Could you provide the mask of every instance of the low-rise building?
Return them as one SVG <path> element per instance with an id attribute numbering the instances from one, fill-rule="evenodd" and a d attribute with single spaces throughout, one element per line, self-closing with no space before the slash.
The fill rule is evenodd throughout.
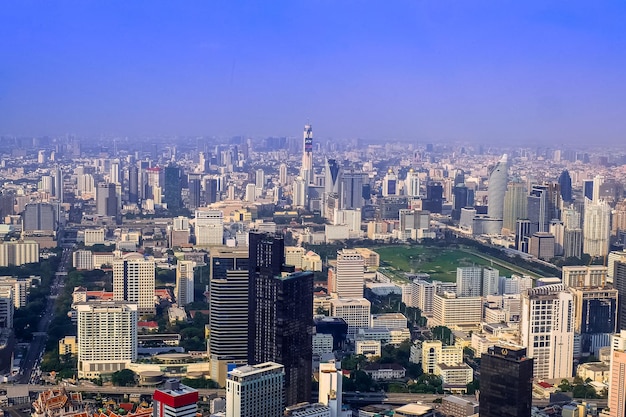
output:
<path id="1" fill-rule="evenodd" d="M 443 414 L 449 417 L 469 417 L 474 415 L 478 413 L 479 409 L 479 404 L 456 396 L 450 395 L 442 398 L 442 404 L 440 410 Z"/>
<path id="2" fill-rule="evenodd" d="M 371 376 L 373 380 L 388 380 L 401 379 L 405 377 L 406 373 L 406 369 L 400 365 L 394 363 L 382 364 L 374 363 L 368 365 L 363 368 L 364 372 Z"/>

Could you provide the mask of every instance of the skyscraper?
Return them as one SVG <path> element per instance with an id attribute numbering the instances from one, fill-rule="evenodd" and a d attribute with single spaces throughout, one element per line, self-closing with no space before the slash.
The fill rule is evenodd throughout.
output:
<path id="1" fill-rule="evenodd" d="M 344 172 L 341 185 L 341 209 L 348 210 L 360 209 L 363 205 L 364 202 L 363 197 L 363 192 L 364 174 L 359 171 L 347 171 L 349 172 Z"/>
<path id="2" fill-rule="evenodd" d="M 480 375 L 480 402 L 479 417 L 531 417 L 532 393 L 533 359 L 526 356 L 526 349 L 512 346 L 495 346 L 488 349 L 488 354 L 483 354 L 481 358 Z"/>
<path id="3" fill-rule="evenodd" d="M 78 378 L 97 378 L 103 373 L 109 374 L 124 369 L 137 358 L 137 323 L 138 319 L 137 304 L 120 301 L 101 301 L 95 302 L 78 303 L 76 307 L 78 319 L 78 333 L 77 337 L 78 349 Z"/>
<path id="4" fill-rule="evenodd" d="M 611 346 L 610 372 L 610 376 L 608 398 L 609 417 L 626 417 L 626 331 L 622 330 L 620 333 L 613 336 Z"/>
<path id="5" fill-rule="evenodd" d="M 191 209 L 195 209 L 201 206 L 201 176 L 197 174 L 188 174 L 188 194 L 189 192 L 188 207 Z"/>
<path id="6" fill-rule="evenodd" d="M 528 348 L 528 355 L 534 359 L 534 377 L 542 379 L 565 378 L 572 376 L 573 362 L 574 330 L 574 314 L 573 295 L 566 291 L 564 284 L 554 284 L 531 289 L 522 295 L 522 314 L 520 326 L 522 344 Z"/>
<path id="7" fill-rule="evenodd" d="M 226 417 L 279 417 L 283 415 L 285 405 L 284 398 L 285 370 L 281 364 L 270 362 L 255 365 L 239 367 L 229 372 L 226 387 Z"/>
<path id="8" fill-rule="evenodd" d="M 131 253 L 121 259 L 113 261 L 113 296 L 114 300 L 125 301 L 137 304 L 139 314 L 155 314 L 154 292 L 155 288 L 155 261 L 144 259 L 142 255 L 137 253 Z"/>
<path id="9" fill-rule="evenodd" d="M 593 257 L 600 257 L 605 256 L 609 253 L 610 233 L 610 221 L 611 209 L 607 202 L 601 200 L 593 201 L 585 198 L 585 203 L 583 229 L 583 252 L 588 254 Z"/>
<path id="10" fill-rule="evenodd" d="M 505 153 L 492 170 L 489 177 L 488 190 L 488 216 L 495 219 L 503 219 L 504 213 L 504 202 L 508 181 L 508 161 L 507 156 Z"/>
<path id="11" fill-rule="evenodd" d="M 560 175 L 558 181 L 560 187 L 561 197 L 564 202 L 569 203 L 573 201 L 572 194 L 572 182 L 571 177 L 568 170 L 564 170 Z"/>
<path id="12" fill-rule="evenodd" d="M 290 405 L 310 400 L 311 393 L 312 357 L 312 320 L 311 313 L 313 309 L 313 272 L 283 273 L 284 257 L 284 242 L 282 237 L 252 231 L 249 236 L 249 312 L 248 353 L 249 364 L 255 364 L 272 361 L 282 364 L 285 368 L 285 394 L 286 404 Z"/>
<path id="13" fill-rule="evenodd" d="M 137 204 L 139 200 L 139 168 L 135 165 L 131 165 L 128 170 L 129 180 L 129 202 L 132 204 Z"/>
<path id="14" fill-rule="evenodd" d="M 512 232 L 515 231 L 516 223 L 517 220 L 527 218 L 527 193 L 525 185 L 521 183 L 510 183 L 505 193 L 503 209 L 504 210 L 503 219 L 503 228 L 505 228 Z"/>
<path id="15" fill-rule="evenodd" d="M 116 217 L 118 204 L 117 199 L 116 185 L 112 183 L 104 183 L 102 182 L 98 184 L 96 191 L 96 211 L 98 215 L 105 216 Z"/>
<path id="16" fill-rule="evenodd" d="M 394 196 L 398 194 L 398 179 L 396 175 L 390 167 L 387 173 L 384 177 L 382 183 L 382 197 Z"/>
<path id="17" fill-rule="evenodd" d="M 336 293 L 339 298 L 363 298 L 364 276 L 364 259 L 360 253 L 353 249 L 342 249 L 337 251 L 337 261 L 333 278 L 332 288 L 329 291 Z"/>
<path id="18" fill-rule="evenodd" d="M 179 167 L 172 165 L 165 167 L 164 174 L 164 194 L 163 201 L 169 210 L 174 210 L 182 208 L 182 199 L 181 194 L 182 190 L 181 175 L 181 171 Z"/>
<path id="19" fill-rule="evenodd" d="M 326 159 L 325 172 L 325 193 L 328 194 L 334 193 L 338 195 L 340 191 L 341 177 L 341 167 L 336 159 Z"/>
<path id="20" fill-rule="evenodd" d="M 210 335 L 208 348 L 211 360 L 211 378 L 222 386 L 226 385 L 227 370 L 230 364 L 242 365 L 247 363 L 248 355 L 248 321 L 249 317 L 248 298 L 248 281 L 249 265 L 248 260 L 249 254 L 247 248 L 240 249 L 222 247 L 211 250 L 209 265 L 210 269 L 209 277 L 210 283 L 209 323 Z"/>
<path id="21" fill-rule="evenodd" d="M 52 231 L 56 230 L 57 223 L 56 220 L 55 208 L 52 204 L 44 203 L 34 203 L 32 204 L 27 204 L 23 214 L 23 231 L 29 232 L 32 231 Z"/>
<path id="22" fill-rule="evenodd" d="M 319 395 L 318 399 L 319 403 L 329 406 L 331 413 L 330 417 L 341 417 L 342 399 L 342 381 L 343 377 L 341 369 L 341 362 L 332 360 L 331 361 L 320 363 L 319 372 Z"/>
<path id="23" fill-rule="evenodd" d="M 307 185 L 311 183 L 313 178 L 313 154 L 313 133 L 311 125 L 305 125 L 304 129 L 303 138 L 303 150 L 301 171 L 301 175 Z"/>
<path id="24" fill-rule="evenodd" d="M 527 197 L 527 210 L 528 218 L 530 221 L 530 235 L 531 235 L 537 232 L 549 232 L 549 223 L 552 218 L 551 212 L 550 201 L 548 194 L 548 187 L 543 185 L 533 185 L 531 189 L 530 193 Z"/>
<path id="25" fill-rule="evenodd" d="M 220 210 L 195 210 L 195 225 L 194 230 L 197 246 L 218 246 L 223 244 L 223 236 L 224 232 L 223 221 L 223 212 Z"/>
<path id="26" fill-rule="evenodd" d="M 617 326 L 618 330 L 626 330 L 626 302 L 622 302 L 626 299 L 626 262 L 618 261 L 614 261 L 613 279 L 613 283 L 614 287 L 618 292 L 618 297 L 619 301 L 618 306 L 618 313 Z"/>
<path id="27" fill-rule="evenodd" d="M 178 260 L 176 267 L 176 284 L 175 289 L 176 297 L 176 301 L 179 306 L 183 307 L 194 301 L 194 272 L 195 262 L 186 260 Z"/>
<path id="28" fill-rule="evenodd" d="M 54 196 L 58 202 L 63 203 L 64 201 L 64 190 L 63 171 L 58 166 L 54 171 Z"/>
<path id="29" fill-rule="evenodd" d="M 420 180 L 417 172 L 415 172 L 412 168 L 408 171 L 404 186 L 405 194 L 410 197 L 419 197 L 420 193 Z"/>

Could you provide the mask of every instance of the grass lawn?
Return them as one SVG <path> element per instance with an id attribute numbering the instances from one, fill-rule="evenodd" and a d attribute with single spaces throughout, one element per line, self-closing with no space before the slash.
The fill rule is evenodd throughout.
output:
<path id="1" fill-rule="evenodd" d="M 491 262 L 461 249 L 451 248 L 449 249 L 433 247 L 414 246 L 410 247 L 404 246 L 386 246 L 373 249 L 380 255 L 380 261 L 381 267 L 387 267 L 398 271 L 428 273 L 432 279 L 451 282 L 456 281 L 456 268 L 466 266 L 491 266 Z M 500 276 L 510 276 L 516 272 L 496 264 L 492 265 L 500 271 Z"/>

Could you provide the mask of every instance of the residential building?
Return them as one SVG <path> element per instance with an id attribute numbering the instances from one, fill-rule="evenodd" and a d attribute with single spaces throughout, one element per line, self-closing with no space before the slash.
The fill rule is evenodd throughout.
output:
<path id="1" fill-rule="evenodd" d="M 114 300 L 136 303 L 139 314 L 154 314 L 155 310 L 155 301 L 154 297 L 156 269 L 154 260 L 144 259 L 143 255 L 136 253 L 131 253 L 120 259 L 113 262 L 113 288 Z"/>
<path id="2" fill-rule="evenodd" d="M 626 331 L 621 329 L 621 332 L 613 336 L 611 347 L 610 370 L 610 376 L 608 398 L 608 409 L 610 410 L 608 414 L 611 417 L 626 417 Z"/>
<path id="3" fill-rule="evenodd" d="M 444 326 L 450 326 L 468 324 L 479 324 L 482 320 L 482 297 L 457 297 L 455 293 L 445 292 L 433 295 L 433 321 L 439 325 Z"/>
<path id="4" fill-rule="evenodd" d="M 239 367 L 229 372 L 226 387 L 226 417 L 279 417 L 283 415 L 284 409 L 284 381 L 285 375 L 284 366 L 274 362 L 268 362 L 255 365 Z"/>
<path id="5" fill-rule="evenodd" d="M 195 261 L 178 260 L 176 267 L 176 284 L 175 289 L 176 297 L 176 301 L 179 306 L 183 307 L 190 303 L 194 302 L 194 273 Z"/>
<path id="6" fill-rule="evenodd" d="M 363 298 L 364 276 L 364 260 L 361 254 L 355 250 L 351 249 L 342 249 L 337 252 L 337 258 L 333 283 L 333 287 L 329 290 L 341 298 Z"/>
<path id="7" fill-rule="evenodd" d="M 197 409 L 197 403 L 199 399 L 198 391 L 185 385 L 181 384 L 179 380 L 173 379 L 169 379 L 164 384 L 163 388 L 156 389 L 153 395 L 153 417 L 196 417 Z"/>

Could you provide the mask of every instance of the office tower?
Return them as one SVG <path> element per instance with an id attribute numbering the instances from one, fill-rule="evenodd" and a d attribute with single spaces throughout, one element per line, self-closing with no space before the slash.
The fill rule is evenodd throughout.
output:
<path id="1" fill-rule="evenodd" d="M 618 291 L 614 289 L 604 288 L 574 288 L 572 287 L 568 290 L 573 294 L 574 300 L 574 330 L 580 345 L 576 350 L 583 356 L 594 355 L 598 357 L 598 353 L 600 348 L 610 345 L 610 336 L 617 330 L 617 311 Z"/>
<path id="2" fill-rule="evenodd" d="M 46 159 L 46 151 L 44 150 L 39 150 L 38 153 L 38 164 L 44 164 Z"/>
<path id="3" fill-rule="evenodd" d="M 364 203 L 363 196 L 363 191 L 364 175 L 361 171 L 353 171 L 344 172 L 342 179 L 340 192 L 341 198 L 341 208 L 345 210 L 353 210 L 362 208 Z"/>
<path id="4" fill-rule="evenodd" d="M 248 202 L 254 202 L 256 198 L 256 187 L 254 183 L 248 183 L 245 188 L 245 193 L 244 200 Z"/>
<path id="5" fill-rule="evenodd" d="M 210 160 L 211 156 L 208 152 L 200 152 L 199 154 L 197 172 L 201 173 L 206 173 L 209 169 Z"/>
<path id="6" fill-rule="evenodd" d="M 478 325 L 482 320 L 483 304 L 482 297 L 457 297 L 455 293 L 445 291 L 433 296 L 433 322 L 439 325 L 449 327 L 459 325 Z"/>
<path id="7" fill-rule="evenodd" d="M 218 246 L 223 244 L 223 236 L 224 232 L 223 223 L 223 212 L 220 210 L 195 210 L 195 223 L 194 230 L 197 246 Z"/>
<path id="8" fill-rule="evenodd" d="M 370 315 L 371 304 L 366 298 L 334 298 L 330 300 L 331 307 L 330 312 L 331 317 L 337 317 L 343 319 L 348 326 L 348 337 L 353 338 L 359 328 L 371 328 L 371 313 Z"/>
<path id="9" fill-rule="evenodd" d="M 139 201 L 139 170 L 136 165 L 132 165 L 128 168 L 129 184 L 129 203 L 133 204 L 137 204 Z"/>
<path id="10" fill-rule="evenodd" d="M 572 182 L 571 177 L 568 170 L 563 170 L 559 177 L 558 182 L 560 187 L 561 197 L 563 202 L 569 203 L 573 201 L 572 194 Z"/>
<path id="11" fill-rule="evenodd" d="M 548 187 L 544 185 L 533 185 L 531 189 L 530 193 L 527 197 L 527 210 L 528 218 L 531 223 L 531 234 L 538 232 L 548 232 L 549 228 L 549 223 L 552 218 L 552 211 L 548 194 Z"/>
<path id="12" fill-rule="evenodd" d="M 15 196 L 11 191 L 5 191 L 0 194 L 0 219 L 4 219 L 6 216 L 14 214 Z"/>
<path id="13" fill-rule="evenodd" d="M 330 417 L 341 417 L 342 401 L 342 381 L 343 377 L 341 369 L 341 362 L 333 360 L 326 362 L 321 362 L 319 366 L 319 391 L 318 402 L 327 406 L 330 408 Z"/>
<path id="14" fill-rule="evenodd" d="M 528 252 L 528 239 L 530 238 L 532 225 L 530 219 L 521 219 L 516 221 L 515 246 L 516 249 L 523 252 Z"/>
<path id="15" fill-rule="evenodd" d="M 534 359 L 526 356 L 526 349 L 512 346 L 497 346 L 489 347 L 488 353 L 482 355 L 480 370 L 480 398 L 479 417 L 530 417 L 532 402 L 532 384 Z"/>
<path id="16" fill-rule="evenodd" d="M 249 235 L 249 312 L 248 359 L 251 364 L 274 361 L 285 366 L 285 398 L 288 405 L 310 400 L 312 367 L 312 320 L 311 313 L 313 309 L 313 272 L 283 273 L 284 267 L 284 239 L 280 236 L 252 231 Z"/>
<path id="17" fill-rule="evenodd" d="M 287 166 L 285 163 L 281 163 L 279 167 L 279 183 L 282 187 L 283 186 L 287 184 L 287 177 L 288 173 Z"/>
<path id="18" fill-rule="evenodd" d="M 219 184 L 217 178 L 210 178 L 205 180 L 205 200 L 207 204 L 211 204 L 216 202 L 220 200 Z M 234 199 L 234 187 L 233 189 L 233 198 L 228 199 Z"/>
<path id="19" fill-rule="evenodd" d="M 364 260 L 361 254 L 355 250 L 351 249 L 342 249 L 337 251 L 337 261 L 333 278 L 333 284 L 330 291 L 337 294 L 341 298 L 363 298 L 364 276 Z"/>
<path id="20" fill-rule="evenodd" d="M 201 176 L 196 174 L 188 174 L 188 208 L 194 210 L 201 206 L 201 192 L 202 188 L 201 183 L 202 183 Z"/>
<path id="21" fill-rule="evenodd" d="M 583 234 L 582 229 L 567 229 L 567 227 L 564 231 L 563 244 L 563 255 L 565 258 L 572 257 L 581 258 L 582 254 L 583 240 Z"/>
<path id="22" fill-rule="evenodd" d="M 521 183 L 510 183 L 505 193 L 503 209 L 504 212 L 503 217 L 503 228 L 504 228 L 514 233 L 516 225 L 517 220 L 523 219 L 527 219 L 527 193 L 525 185 Z"/>
<path id="23" fill-rule="evenodd" d="M 183 307 L 190 303 L 194 302 L 194 272 L 195 262 L 192 261 L 178 260 L 176 267 L 176 286 L 175 284 L 176 301 L 179 307 Z"/>
<path id="24" fill-rule="evenodd" d="M 256 188 L 263 189 L 265 186 L 265 174 L 263 169 L 257 169 L 255 172 L 255 184 Z"/>
<path id="25" fill-rule="evenodd" d="M 593 200 L 593 196 L 594 182 L 593 180 L 583 180 L 583 197 L 588 199 Z"/>
<path id="26" fill-rule="evenodd" d="M 199 397 L 198 391 L 185 385 L 181 384 L 179 380 L 173 379 L 169 379 L 164 384 L 163 388 L 156 389 L 153 395 L 153 417 L 195 417 L 197 412 L 197 404 Z"/>
<path id="27" fill-rule="evenodd" d="M 475 297 L 481 295 L 482 285 L 482 267 L 457 267 L 456 282 L 456 292 L 459 297 Z"/>
<path id="28" fill-rule="evenodd" d="M 545 260 L 549 260 L 555 257 L 555 237 L 551 234 L 547 232 L 536 232 L 530 237 L 528 247 L 528 253 L 538 259 Z"/>
<path id="29" fill-rule="evenodd" d="M 412 167 L 408 172 L 405 181 L 404 188 L 406 196 L 411 197 L 420 197 L 420 181 L 417 171 L 416 173 Z"/>
<path id="30" fill-rule="evenodd" d="M 174 210 L 182 208 L 182 199 L 181 194 L 182 188 L 181 171 L 179 167 L 172 165 L 165 167 L 164 174 L 164 185 L 163 189 L 164 195 L 162 199 L 163 203 L 167 205 L 168 210 Z"/>
<path id="31" fill-rule="evenodd" d="M 430 211 L 431 213 L 435 213 L 439 214 L 442 212 L 443 198 L 443 188 L 441 183 L 429 183 L 426 187 L 426 198 L 422 204 L 422 209 Z"/>
<path id="32" fill-rule="evenodd" d="M 145 259 L 141 254 L 131 253 L 121 259 L 113 261 L 113 296 L 114 300 L 125 301 L 137 304 L 138 314 L 155 314 L 155 305 L 154 298 L 156 266 L 154 261 Z"/>
<path id="33" fill-rule="evenodd" d="M 54 178 L 51 176 L 47 175 L 43 175 L 40 180 L 38 184 L 38 190 L 43 192 L 47 194 L 46 198 L 47 197 L 49 197 L 53 196 L 54 184 Z"/>
<path id="34" fill-rule="evenodd" d="M 593 257 L 600 257 L 605 256 L 609 253 L 610 235 L 610 223 L 611 207 L 604 201 L 600 200 L 596 202 L 585 198 L 585 203 L 583 229 L 583 252 L 588 254 Z"/>
<path id="35" fill-rule="evenodd" d="M 461 210 L 468 205 L 468 188 L 463 185 L 456 185 L 453 190 L 453 208 L 451 216 L 453 220 L 460 220 Z"/>
<path id="36" fill-rule="evenodd" d="M 626 331 L 621 329 L 621 332 L 613 336 L 611 346 L 610 373 L 608 399 L 608 416 L 613 417 L 626 417 Z"/>
<path id="37" fill-rule="evenodd" d="M 34 203 L 32 204 L 27 204 L 23 214 L 23 231 L 27 232 L 36 231 L 55 231 L 57 226 L 55 208 L 52 204 L 44 203 Z"/>
<path id="38" fill-rule="evenodd" d="M 496 219 L 503 219 L 504 211 L 504 200 L 508 182 L 508 161 L 507 156 L 505 153 L 492 170 L 489 177 L 488 190 L 488 217 Z"/>
<path id="39" fill-rule="evenodd" d="M 116 217 L 118 204 L 117 197 L 116 185 L 112 183 L 105 183 L 101 182 L 100 184 L 99 182 L 96 191 L 96 211 L 98 215 L 103 216 Z"/>
<path id="40" fill-rule="evenodd" d="M 567 378 L 572 375 L 574 338 L 574 307 L 572 294 L 566 291 L 565 286 L 561 284 L 554 284 L 531 289 L 522 295 L 522 314 L 520 326 L 522 344 L 528 348 L 528 356 L 534 358 L 534 377 L 542 379 Z"/>
<path id="41" fill-rule="evenodd" d="M 305 125 L 304 129 L 303 138 L 303 149 L 302 162 L 300 174 L 303 179 L 307 185 L 311 183 L 313 179 L 313 162 L 312 158 L 313 148 L 313 133 L 311 125 Z"/>
<path id="42" fill-rule="evenodd" d="M 602 175 L 599 174 L 594 177 L 593 182 L 593 192 L 592 199 L 591 199 L 594 203 L 600 201 L 601 192 L 600 191 L 601 187 L 604 183 L 606 178 Z"/>
<path id="43" fill-rule="evenodd" d="M 626 262 L 622 261 L 614 261 L 613 286 L 618 292 L 619 303 L 618 304 L 618 330 L 626 330 L 626 302 L 621 301 L 626 299 Z"/>
<path id="44" fill-rule="evenodd" d="M 307 185 L 305 179 L 300 176 L 297 176 L 293 183 L 293 195 L 292 202 L 294 207 L 302 208 L 306 206 L 307 189 Z"/>
<path id="45" fill-rule="evenodd" d="M 77 317 L 78 369 L 78 378 L 97 379 L 102 373 L 109 374 L 127 368 L 130 363 L 137 359 L 137 331 L 138 311 L 137 304 L 121 301 L 101 301 L 97 302 L 85 302 L 76 304 Z"/>
<path id="46" fill-rule="evenodd" d="M 210 334 L 208 349 L 211 360 L 211 378 L 221 386 L 225 386 L 228 368 L 232 364 L 242 365 L 247 363 L 248 355 L 248 320 L 249 314 L 248 303 L 249 267 L 248 258 L 249 254 L 247 248 L 241 249 L 221 247 L 211 251 L 209 263 L 210 268 L 209 279 L 210 283 L 209 324 Z"/>
<path id="47" fill-rule="evenodd" d="M 552 220 L 550 223 L 549 233 L 554 236 L 554 256 L 563 256 L 564 252 L 564 247 L 563 247 L 565 235 L 565 230 L 564 223 L 559 220 Z"/>
<path id="48" fill-rule="evenodd" d="M 37 263 L 40 261 L 39 252 L 39 244 L 34 241 L 25 241 L 21 242 L 17 241 L 13 241 L 9 242 L 0 242 L 0 266 L 5 267 L 12 265 L 19 266 L 29 263 Z"/>
<path id="49" fill-rule="evenodd" d="M 54 196 L 58 202 L 63 203 L 64 201 L 64 190 L 63 171 L 57 167 L 54 171 Z"/>
<path id="50" fill-rule="evenodd" d="M 284 399 L 285 370 L 283 365 L 271 362 L 267 362 L 255 365 L 239 367 L 229 372 L 226 387 L 226 417 L 279 417 L 283 416 L 285 404 Z"/>
<path id="51" fill-rule="evenodd" d="M 398 194 L 398 178 L 391 168 L 387 172 L 382 181 L 382 197 L 394 196 Z"/>
<path id="52" fill-rule="evenodd" d="M 607 283 L 608 268 L 604 266 L 599 266 L 596 265 L 592 266 L 562 266 L 562 282 L 565 287 L 584 288 L 604 288 Z"/>
<path id="53" fill-rule="evenodd" d="M 325 170 L 325 193 L 328 194 L 334 193 L 335 194 L 339 194 L 340 190 L 341 178 L 342 175 L 341 171 L 341 167 L 338 161 L 334 159 L 326 159 Z"/>

